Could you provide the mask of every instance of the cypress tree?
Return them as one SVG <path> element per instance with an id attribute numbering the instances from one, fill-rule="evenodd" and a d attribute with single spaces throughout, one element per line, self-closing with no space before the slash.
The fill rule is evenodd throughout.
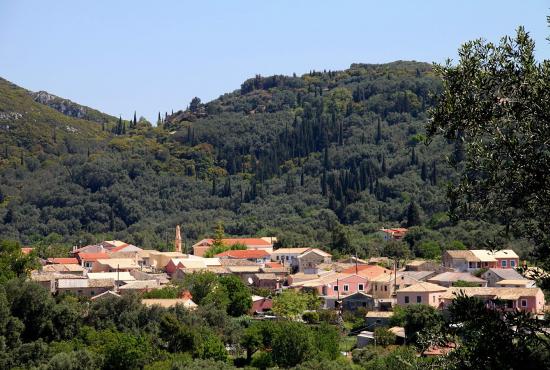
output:
<path id="1" fill-rule="evenodd" d="M 214 176 L 212 182 L 212 189 L 211 194 L 212 196 L 216 195 L 217 191 L 217 183 L 216 176 Z"/>
<path id="2" fill-rule="evenodd" d="M 410 164 L 412 165 L 416 165 L 417 163 L 417 159 L 415 151 L 415 147 L 413 145 L 411 153 L 411 159 Z"/>
<path id="3" fill-rule="evenodd" d="M 330 162 L 329 158 L 328 147 L 325 147 L 324 152 L 324 170 L 327 171 L 330 169 Z"/>
<path id="4" fill-rule="evenodd" d="M 428 177 L 426 162 L 422 162 L 421 171 L 421 179 L 424 181 L 426 181 Z"/>
<path id="5" fill-rule="evenodd" d="M 326 170 L 324 170 L 321 179 L 321 191 L 323 196 L 326 196 L 328 191 L 327 186 L 327 177 Z"/>
<path id="6" fill-rule="evenodd" d="M 382 173 L 385 174 L 387 170 L 386 165 L 385 159 L 385 155 L 382 155 L 382 159 L 381 168 Z"/>
<path id="7" fill-rule="evenodd" d="M 437 185 L 437 174 L 436 161 L 434 160 L 432 164 L 432 166 L 431 181 L 432 185 Z"/>
<path id="8" fill-rule="evenodd" d="M 379 144 L 382 138 L 381 129 L 381 121 L 379 117 L 378 116 L 377 127 L 377 131 L 375 139 L 376 144 Z"/>
<path id="9" fill-rule="evenodd" d="M 5 194 L 2 188 L 0 186 L 0 204 L 4 202 L 5 198 Z"/>
<path id="10" fill-rule="evenodd" d="M 137 125 L 137 122 L 136 111 L 134 111 L 133 122 L 133 127 L 134 129 Z"/>
<path id="11" fill-rule="evenodd" d="M 162 120 L 161 115 L 159 110 L 158 114 L 157 125 L 157 127 L 160 127 L 162 123 Z"/>
<path id="12" fill-rule="evenodd" d="M 102 131 L 105 131 L 105 123 L 103 120 L 102 125 Z"/>
<path id="13" fill-rule="evenodd" d="M 303 187 L 304 185 L 304 172 L 302 169 L 300 176 L 300 186 Z"/>
<path id="14" fill-rule="evenodd" d="M 407 215 L 407 227 L 411 227 L 413 226 L 420 225 L 421 223 L 419 210 L 417 206 L 414 201 L 410 200 L 412 201 L 408 205 L 406 217 Z"/>
<path id="15" fill-rule="evenodd" d="M 54 143 L 57 143 L 57 140 L 56 129 L 57 128 L 53 127 L 52 138 Z"/>

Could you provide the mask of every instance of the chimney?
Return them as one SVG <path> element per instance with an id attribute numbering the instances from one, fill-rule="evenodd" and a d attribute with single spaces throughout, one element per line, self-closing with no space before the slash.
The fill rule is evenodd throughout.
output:
<path id="1" fill-rule="evenodd" d="M 182 251 L 182 241 L 181 236 L 180 227 L 178 224 L 176 227 L 175 246 L 175 251 L 181 253 Z"/>

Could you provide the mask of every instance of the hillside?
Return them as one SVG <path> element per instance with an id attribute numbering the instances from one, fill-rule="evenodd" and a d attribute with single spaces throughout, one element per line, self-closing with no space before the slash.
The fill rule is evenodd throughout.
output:
<path id="1" fill-rule="evenodd" d="M 382 65 L 354 64 L 345 71 L 311 72 L 302 76 L 257 76 L 244 82 L 239 89 L 204 104 L 197 98 L 190 103 L 189 108 L 167 116 L 155 128 L 146 122 L 112 122 L 103 128 L 95 122 L 66 116 L 33 100 L 25 91 L 2 80 L 0 110 L 5 124 L 11 126 L 1 140 L 9 149 L 0 174 L 0 187 L 5 199 L 0 208 L 0 234 L 26 243 L 39 241 L 44 238 L 82 244 L 102 239 L 119 238 L 147 247 L 162 248 L 168 246 L 175 224 L 180 224 L 188 243 L 211 233 L 217 221 L 223 221 L 227 235 L 275 234 L 283 245 L 320 245 L 344 253 L 357 249 L 362 255 L 379 253 L 380 244 L 370 235 L 380 227 L 422 223 L 426 227 L 418 230 L 418 239 L 438 240 L 443 247 L 456 239 L 473 246 L 495 238 L 497 227 L 467 223 L 452 226 L 447 217 L 446 184 L 453 179 L 453 172 L 446 164 L 446 156 L 458 154 L 459 149 L 446 142 L 436 141 L 427 146 L 423 142 L 427 112 L 441 85 L 428 64 L 402 61 Z M 60 142 L 78 142 L 75 150 L 64 150 L 53 145 Z M 418 217 L 407 216 L 411 203 Z M 24 165 L 19 159 L 19 151 L 25 155 Z"/>

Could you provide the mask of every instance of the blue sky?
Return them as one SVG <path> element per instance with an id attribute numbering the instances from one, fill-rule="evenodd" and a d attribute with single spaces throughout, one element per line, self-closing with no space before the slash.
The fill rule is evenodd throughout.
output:
<path id="1" fill-rule="evenodd" d="M 550 1 L 537 0 L 523 1 L 339 1 L 192 1 L 70 1 L 60 0 L 52 1 L 0 0 L 0 76 L 31 90 L 44 90 L 117 116 L 130 117 L 134 111 L 156 122 L 157 111 L 175 111 L 185 107 L 195 95 L 206 101 L 238 88 L 243 80 L 256 75 L 305 73 L 312 69 L 344 69 L 354 62 L 379 63 L 397 60 L 413 60 L 442 63 L 448 57 L 455 58 L 457 49 L 463 42 L 480 37 L 494 41 L 507 34 L 513 34 L 518 25 L 524 25 L 537 43 L 537 56 L 539 60 L 550 58 L 550 43 L 544 39 L 550 34 L 545 15 L 550 15 Z"/>

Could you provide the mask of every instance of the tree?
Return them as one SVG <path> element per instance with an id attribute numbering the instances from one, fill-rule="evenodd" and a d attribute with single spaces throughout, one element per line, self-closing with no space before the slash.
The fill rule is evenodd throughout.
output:
<path id="1" fill-rule="evenodd" d="M 543 328 L 548 325 L 547 320 L 534 320 L 529 313 L 519 311 L 503 312 L 498 309 L 489 309 L 484 302 L 474 297 L 469 297 L 459 293 L 448 308 L 449 318 L 442 333 L 442 342 L 450 338 L 458 338 L 459 346 L 448 355 L 448 362 L 443 368 L 458 369 L 471 369 L 475 370 L 504 368 L 515 369 L 540 369 L 547 368 L 550 350 L 550 334 Z"/>
<path id="2" fill-rule="evenodd" d="M 428 240 L 426 240 L 419 243 L 415 248 L 415 252 L 417 255 L 419 257 L 427 259 L 436 259 L 441 256 L 441 248 L 437 242 Z"/>
<path id="3" fill-rule="evenodd" d="M 313 337 L 308 327 L 303 324 L 295 322 L 280 322 L 273 336 L 272 353 L 273 360 L 281 367 L 291 367 L 296 365 L 313 355 L 315 350 Z"/>
<path id="4" fill-rule="evenodd" d="M 420 213 L 418 208 L 415 202 L 411 200 L 407 208 L 406 218 L 407 216 L 407 222 L 406 226 L 409 227 L 416 226 L 421 224 Z"/>
<path id="5" fill-rule="evenodd" d="M 229 302 L 227 309 L 227 313 L 232 316 L 237 317 L 247 314 L 252 306 L 252 301 L 250 292 L 239 277 L 234 275 L 221 276 L 219 279 L 220 284 L 224 287 L 228 294 Z"/>
<path id="6" fill-rule="evenodd" d="M 413 304 L 407 306 L 404 311 L 404 325 L 406 337 L 408 343 L 417 343 L 419 334 L 420 332 L 430 330 L 435 330 L 439 329 L 442 323 L 442 319 L 438 311 L 434 307 L 422 304 Z"/>
<path id="7" fill-rule="evenodd" d="M 386 328 L 382 327 L 377 327 L 374 331 L 374 339 L 376 344 L 382 346 L 386 346 L 391 345 L 395 343 L 396 338 L 395 334 L 390 331 Z"/>
<path id="8" fill-rule="evenodd" d="M 189 106 L 189 110 L 193 113 L 197 113 L 201 105 L 201 99 L 197 97 L 194 97 L 191 101 Z"/>
<path id="9" fill-rule="evenodd" d="M 536 257 L 550 267 L 550 194 L 548 187 L 550 180 L 548 143 L 550 139 L 550 60 L 538 62 L 534 54 L 535 44 L 523 27 L 519 27 L 515 37 L 503 37 L 498 45 L 478 40 L 466 43 L 459 51 L 460 58 L 457 64 L 436 65 L 435 70 L 443 78 L 443 90 L 436 105 L 430 112 L 432 119 L 428 127 L 428 134 L 432 138 L 441 133 L 448 140 L 462 139 L 465 153 L 460 182 L 449 188 L 452 218 L 468 218 L 488 220 L 499 219 L 505 226 L 504 231 L 533 240 L 537 246 Z"/>
<path id="10" fill-rule="evenodd" d="M 308 307 L 308 297 L 303 293 L 297 292 L 292 289 L 287 289 L 273 299 L 273 306 L 272 310 L 276 315 L 294 320 L 300 318 L 302 314 Z"/>

